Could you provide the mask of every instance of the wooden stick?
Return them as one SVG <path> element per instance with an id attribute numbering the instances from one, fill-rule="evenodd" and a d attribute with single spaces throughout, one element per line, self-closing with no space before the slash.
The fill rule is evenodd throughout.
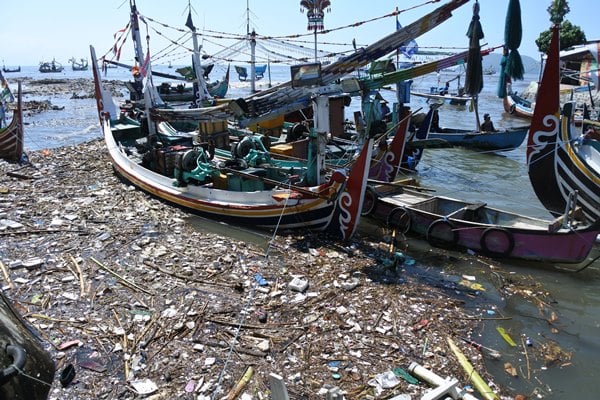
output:
<path id="1" fill-rule="evenodd" d="M 228 394 L 226 397 L 227 400 L 235 400 L 239 396 L 251 379 L 253 374 L 253 370 L 252 366 L 248 366 L 245 373 L 242 377 L 234 387 Z"/>
<path id="2" fill-rule="evenodd" d="M 530 361 L 529 363 L 529 361 L 528 354 L 525 342 L 522 336 L 521 335 L 521 340 L 524 351 L 525 359 L 526 357 L 527 373 L 527 377 L 529 381 L 531 377 Z"/>
<path id="3" fill-rule="evenodd" d="M 122 281 L 124 285 L 129 287 L 130 288 L 141 291 L 149 295 L 152 295 L 152 293 L 139 286 L 132 282 L 105 266 L 99 261 L 93 257 L 89 257 L 93 261 L 100 267 Z"/>
<path id="4" fill-rule="evenodd" d="M 78 262 L 75 259 L 72 255 L 70 255 L 71 259 L 75 266 L 78 274 L 79 274 L 80 290 L 80 296 L 83 297 L 87 294 L 86 286 L 84 281 L 84 277 L 81 269 Z"/>
<path id="5" fill-rule="evenodd" d="M 0 261 L 0 268 L 2 271 L 4 278 L 8 285 L 10 289 L 14 289 L 14 285 L 11 279 L 7 269 L 5 265 L 4 265 L 2 261 Z"/>

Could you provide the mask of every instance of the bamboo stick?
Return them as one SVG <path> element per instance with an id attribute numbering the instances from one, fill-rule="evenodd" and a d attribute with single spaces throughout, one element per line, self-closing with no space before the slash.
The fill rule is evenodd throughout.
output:
<path id="1" fill-rule="evenodd" d="M 0 263 L 0 268 L 2 271 L 4 278 L 8 285 L 10 289 L 14 289 L 14 285 L 11 279 L 7 269 L 3 262 L 1 260 Z"/>
<path id="2" fill-rule="evenodd" d="M 152 293 L 137 285 L 135 283 L 128 280 L 124 277 L 108 268 L 99 261 L 93 257 L 89 258 L 93 261 L 100 267 L 123 282 L 124 285 L 130 288 L 141 291 L 149 295 L 152 295 Z"/>
<path id="3" fill-rule="evenodd" d="M 242 377 L 234 387 L 228 394 L 226 397 L 227 400 L 233 400 L 237 398 L 241 393 L 249 382 L 253 375 L 253 370 L 252 366 L 248 366 L 245 373 Z"/>
<path id="4" fill-rule="evenodd" d="M 500 399 L 496 395 L 482 378 L 472 365 L 450 337 L 447 337 L 447 341 L 451 349 L 457 358 L 473 385 L 481 395 L 484 398 L 488 400 L 496 400 Z"/>
<path id="5" fill-rule="evenodd" d="M 77 271 L 79 281 L 80 285 L 80 297 L 84 297 L 86 293 L 86 291 L 84 279 L 83 274 L 78 262 L 75 259 L 72 255 L 69 255 L 69 256 Z"/>

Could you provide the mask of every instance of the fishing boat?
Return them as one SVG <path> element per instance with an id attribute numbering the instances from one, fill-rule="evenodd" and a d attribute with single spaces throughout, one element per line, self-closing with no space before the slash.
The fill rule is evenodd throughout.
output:
<path id="1" fill-rule="evenodd" d="M 586 259 L 594 245 L 596 237 L 600 232 L 600 221 L 590 224 L 575 218 L 576 214 L 570 210 L 562 216 L 552 221 L 530 217 L 490 207 L 485 203 L 468 202 L 444 196 L 435 196 L 413 189 L 381 188 L 368 187 L 364 202 L 363 215 L 367 215 L 391 229 L 424 238 L 434 247 L 471 251 L 495 258 L 508 258 L 549 263 L 580 263 Z"/>
<path id="2" fill-rule="evenodd" d="M 561 112 L 559 87 L 560 83 L 559 29 L 553 26 L 551 43 L 538 94 L 538 99 L 531 122 L 527 146 L 527 165 L 531 184 L 540 202 L 554 215 L 562 214 L 570 201 L 575 201 L 587 218 L 593 221 L 600 219 L 600 146 L 597 140 L 583 138 L 581 129 L 576 129 L 574 121 L 574 102 L 565 103 Z"/>
<path id="3" fill-rule="evenodd" d="M 73 56 L 69 61 L 71 64 L 73 72 L 74 71 L 84 71 L 88 69 L 88 63 L 87 59 L 81 58 L 78 62 Z"/>
<path id="4" fill-rule="evenodd" d="M 242 165 L 236 160 L 213 160 L 209 147 L 204 143 L 187 146 L 187 137 L 177 143 L 157 139 L 152 120 L 148 118 L 146 127 L 139 121 L 130 118 L 116 106 L 109 92 L 102 87 L 94 50 L 91 46 L 91 53 L 98 111 L 104 137 L 115 172 L 138 188 L 165 201 L 182 207 L 190 211 L 216 220 L 270 230 L 306 229 L 321 230 L 327 229 L 342 234 L 343 239 L 349 237 L 358 221 L 367 175 L 368 162 L 371 157 L 372 142 L 367 142 L 349 171 L 340 168 L 327 174 L 317 184 L 304 185 L 294 171 L 283 172 L 280 168 L 267 165 L 252 168 Z M 208 126 L 221 122 L 212 118 L 205 121 Z"/>
<path id="5" fill-rule="evenodd" d="M 235 65 L 235 69 L 238 75 L 238 79 L 241 81 L 245 81 L 248 77 L 248 73 L 247 68 L 243 66 Z M 258 80 L 262 79 L 267 68 L 267 67 L 266 63 L 265 65 L 255 66 L 255 79 Z"/>
<path id="6" fill-rule="evenodd" d="M 53 73 L 62 72 L 64 68 L 61 64 L 54 59 L 52 61 L 48 62 L 41 62 L 39 68 L 39 72 L 44 73 Z"/>
<path id="7" fill-rule="evenodd" d="M 0 158 L 12 162 L 16 162 L 20 160 L 23 152 L 24 128 L 23 130 L 22 99 L 21 84 L 20 80 L 17 85 L 16 107 L 13 113 L 12 119 L 7 126 L 0 126 Z M 0 72 L 0 79 L 3 88 L 0 94 L 0 107 L 4 107 L 4 104 L 13 101 L 13 97 L 4 78 Z"/>
<path id="8" fill-rule="evenodd" d="M 530 119 L 533 115 L 533 111 L 535 104 L 521 96 L 515 91 L 511 90 L 511 86 L 510 83 L 507 83 L 507 94 L 503 98 L 503 106 L 505 111 L 517 117 Z"/>
<path id="9" fill-rule="evenodd" d="M 471 100 L 471 97 L 466 95 L 464 91 L 464 87 L 461 86 L 460 75 L 457 75 L 456 77 L 446 81 L 445 86 L 441 87 L 439 85 L 430 87 L 428 92 L 416 91 L 410 91 L 411 95 L 418 97 L 426 98 L 428 103 L 447 104 L 452 105 L 463 106 L 467 104 L 467 102 Z M 450 82 L 455 80 L 457 80 L 457 87 L 455 91 L 451 92 L 450 89 Z M 481 56 L 489 54 L 490 53 L 486 53 Z"/>
<path id="10" fill-rule="evenodd" d="M 429 139 L 436 139 L 444 142 L 453 147 L 460 147 L 474 150 L 490 152 L 511 151 L 521 146 L 527 136 L 529 126 L 515 127 L 493 132 L 481 132 L 465 129 L 441 127 L 435 131 L 430 131 L 427 137 Z"/>
<path id="11" fill-rule="evenodd" d="M 6 73 L 20 72 L 21 71 L 21 67 L 20 66 L 13 68 L 7 68 L 7 67 L 3 65 L 2 71 Z"/>

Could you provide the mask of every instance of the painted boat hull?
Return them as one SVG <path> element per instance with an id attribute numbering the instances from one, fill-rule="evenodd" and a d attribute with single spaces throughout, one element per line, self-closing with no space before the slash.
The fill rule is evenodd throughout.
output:
<path id="1" fill-rule="evenodd" d="M 488 207 L 484 204 L 470 203 L 442 196 L 434 196 L 406 190 L 400 193 L 379 197 L 371 214 L 375 219 L 391 227 L 426 238 L 431 245 L 445 248 L 468 249 L 484 255 L 496 258 L 508 258 L 553 263 L 580 263 L 586 259 L 594 245 L 594 241 L 600 230 L 600 223 L 575 229 L 562 228 L 551 232 L 549 228 L 553 222 L 520 215 Z"/>
<path id="2" fill-rule="evenodd" d="M 6 128 L 0 129 L 0 158 L 12 162 L 20 161 L 23 151 L 24 130 L 23 127 L 22 102 L 21 87 L 21 81 L 18 85 L 17 102 L 17 106 L 13 114 L 13 118 Z"/>
<path id="3" fill-rule="evenodd" d="M 524 141 L 527 136 L 529 126 L 525 127 L 513 128 L 504 131 L 483 133 L 466 130 L 447 128 L 442 128 L 437 132 L 429 132 L 428 139 L 436 139 L 445 141 L 453 146 L 461 147 L 485 151 L 509 151 L 518 148 Z"/>
<path id="4" fill-rule="evenodd" d="M 532 186 L 539 200 L 552 214 L 557 215 L 564 213 L 572 193 L 577 193 L 576 207 L 580 207 L 586 217 L 593 222 L 600 219 L 600 153 L 597 146 L 592 145 L 594 141 L 586 142 L 578 135 L 573 115 L 575 104 L 571 102 L 564 104 L 561 115 L 559 81 L 560 77 L 559 64 L 558 31 L 554 31 L 551 46 L 539 91 L 539 100 L 535 109 L 528 138 L 527 155 L 528 172 Z"/>

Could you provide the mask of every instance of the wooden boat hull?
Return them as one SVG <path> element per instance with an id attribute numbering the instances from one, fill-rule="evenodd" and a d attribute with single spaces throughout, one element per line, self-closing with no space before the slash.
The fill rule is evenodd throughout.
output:
<path id="1" fill-rule="evenodd" d="M 3 344 L 0 354 L 0 363 L 3 369 L 2 378 L 0 386 L 0 399 L 46 399 L 52 386 L 56 367 L 50 355 L 44 349 L 38 335 L 21 316 L 0 290 L 0 336 Z"/>
<path id="2" fill-rule="evenodd" d="M 9 161 L 14 162 L 19 161 L 22 155 L 23 151 L 24 132 L 23 125 L 22 105 L 21 82 L 18 82 L 17 106 L 13 114 L 13 118 L 6 128 L 0 129 L 0 158 Z"/>
<path id="3" fill-rule="evenodd" d="M 305 229 L 322 230 L 326 228 L 333 230 L 346 240 L 357 224 L 368 173 L 368 162 L 371 156 L 372 141 L 368 141 L 348 174 L 343 169 L 332 171 L 327 182 L 316 186 L 295 186 L 290 181 L 293 177 L 287 174 L 281 180 L 265 177 L 268 167 L 236 170 L 231 167 L 213 165 L 209 160 L 200 161 L 200 154 L 189 153 L 194 148 L 181 145 L 161 146 L 153 145 L 147 127 L 121 113 L 107 91 L 100 84 L 100 73 L 95 61 L 95 50 L 91 48 L 96 96 L 99 118 L 109 155 L 116 173 L 136 187 L 160 199 L 206 217 L 239 225 L 272 230 Z M 191 156 L 184 161 L 186 153 Z M 208 172 L 202 177 L 202 171 Z"/>
<path id="4" fill-rule="evenodd" d="M 533 115 L 533 109 L 532 104 L 528 101 L 519 97 L 509 93 L 503 99 L 503 104 L 504 110 L 508 113 L 517 117 L 530 119 Z"/>
<path id="5" fill-rule="evenodd" d="M 141 166 L 139 162 L 127 154 L 132 150 L 121 141 L 115 140 L 115 136 L 124 137 L 117 124 L 111 125 L 108 120 L 103 125 L 104 136 L 115 171 L 122 177 L 140 189 L 162 199 L 208 218 L 266 229 L 291 229 L 300 228 L 323 229 L 329 225 L 337 196 L 345 179 L 343 174 L 338 175 L 330 183 L 317 188 L 312 188 L 314 195 L 309 195 L 290 191 L 285 188 L 270 190 L 236 191 L 216 188 L 212 186 L 202 186 L 190 185 L 182 187 L 176 186 L 174 177 L 169 177 Z M 123 129 L 133 129 L 130 124 Z"/>
<path id="6" fill-rule="evenodd" d="M 429 101 L 443 103 L 453 105 L 458 105 L 463 106 L 467 104 L 471 99 L 470 97 L 462 96 L 447 94 L 446 95 L 434 94 L 411 91 L 410 94 L 417 97 L 426 98 L 429 103 Z"/>
<path id="7" fill-rule="evenodd" d="M 525 127 L 513 128 L 502 131 L 485 133 L 449 128 L 442 128 L 437 132 L 429 132 L 428 139 L 432 139 L 443 140 L 453 146 L 461 147 L 485 151 L 509 151 L 518 148 L 524 141 L 527 136 L 529 126 Z"/>
<path id="8" fill-rule="evenodd" d="M 570 229 L 565 227 L 551 233 L 552 222 L 520 215 L 488 207 L 483 203 L 470 203 L 442 196 L 432 196 L 417 192 L 405 190 L 401 193 L 385 195 L 377 199 L 371 214 L 374 218 L 392 228 L 407 232 L 426 238 L 431 245 L 438 247 L 462 249 L 468 249 L 484 255 L 499 258 L 509 258 L 554 263 L 578 263 L 584 261 L 592 249 L 596 237 L 600 231 L 600 223 L 585 227 Z"/>
<path id="9" fill-rule="evenodd" d="M 532 186 L 539 200 L 553 215 L 563 214 L 573 193 L 577 193 L 576 205 L 581 208 L 586 217 L 593 221 L 600 220 L 600 153 L 595 140 L 587 142 L 577 137 L 573 114 L 575 104 L 570 102 L 563 105 L 561 114 L 559 84 L 560 74 L 559 70 L 558 31 L 555 30 L 540 87 L 539 98 L 531 123 L 527 149 L 527 162 L 529 175 Z"/>

